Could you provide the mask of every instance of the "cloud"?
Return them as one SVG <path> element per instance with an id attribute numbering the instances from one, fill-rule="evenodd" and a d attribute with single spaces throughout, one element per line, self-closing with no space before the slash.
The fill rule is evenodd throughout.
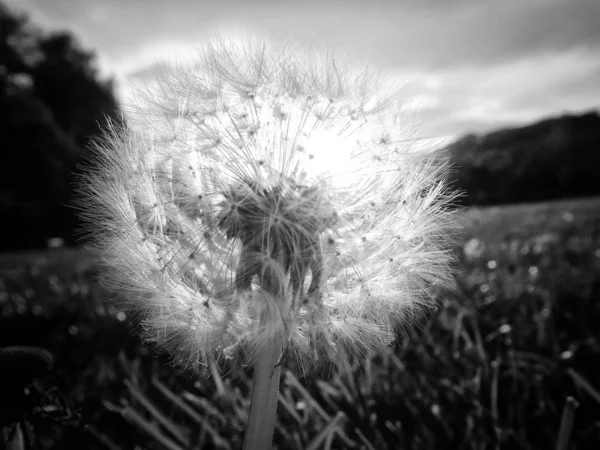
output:
<path id="1" fill-rule="evenodd" d="M 151 76 L 160 58 L 169 55 L 184 55 L 218 32 L 250 31 L 278 40 L 292 36 L 302 43 L 314 42 L 323 43 L 352 57 L 364 57 L 408 82 L 407 96 L 413 97 L 423 120 L 425 132 L 434 135 L 453 135 L 468 131 L 485 131 L 495 127 L 535 120 L 547 114 L 600 107 L 599 93 L 600 29 L 596 23 L 600 13 L 600 1 L 596 0 L 448 0 L 412 1 L 307 0 L 290 2 L 273 0 L 252 1 L 234 0 L 205 1 L 191 0 L 57 0 L 42 2 L 35 0 L 7 0 L 16 6 L 30 12 L 34 21 L 53 28 L 69 28 L 90 48 L 97 49 L 102 67 L 116 73 L 123 95 L 127 95 L 126 83 Z"/>
<path id="2" fill-rule="evenodd" d="M 102 48 L 109 58 L 120 60 L 146 46 L 165 40 L 198 42 L 219 29 L 244 28 L 281 38 L 290 34 L 304 40 L 321 40 L 333 46 L 361 55 L 370 54 L 377 62 L 391 66 L 432 70 L 465 65 L 486 65 L 547 52 L 561 52 L 576 48 L 600 48 L 600 29 L 597 25 L 600 9 L 599 0 L 479 0 L 398 2 L 386 1 L 369 2 L 345 0 L 263 1 L 247 2 L 240 0 L 201 1 L 173 0 L 166 2 L 155 0 L 54 0 L 50 3 L 31 0 L 8 0 L 34 13 L 42 20 L 55 26 L 71 26 L 97 48 Z"/>
<path id="3" fill-rule="evenodd" d="M 545 54 L 478 68 L 454 68 L 421 77 L 415 73 L 410 74 L 410 79 L 414 80 L 408 87 L 408 94 L 430 98 L 421 108 L 425 131 L 443 134 L 455 134 L 459 132 L 483 132 L 499 127 L 522 124 L 536 120 L 548 114 L 579 111 L 600 108 L 600 58 L 598 53 L 582 50 L 575 50 L 556 54 Z"/>

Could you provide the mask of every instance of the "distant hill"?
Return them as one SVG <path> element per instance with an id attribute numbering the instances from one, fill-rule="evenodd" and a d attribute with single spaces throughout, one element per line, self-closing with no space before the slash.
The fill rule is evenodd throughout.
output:
<path id="1" fill-rule="evenodd" d="M 466 193 L 461 200 L 463 205 L 486 205 L 527 202 L 600 195 L 600 116 L 596 110 L 580 115 L 567 115 L 548 119 L 523 127 L 500 130 L 480 135 L 466 135 L 447 147 L 456 169 L 453 175 L 454 186 L 461 188 Z"/>

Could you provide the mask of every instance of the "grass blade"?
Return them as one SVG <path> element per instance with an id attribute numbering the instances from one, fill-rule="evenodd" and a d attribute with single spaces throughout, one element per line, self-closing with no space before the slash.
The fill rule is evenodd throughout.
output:
<path id="1" fill-rule="evenodd" d="M 562 415 L 560 428 L 557 443 L 556 450 L 567 450 L 569 445 L 570 437 L 573 426 L 576 411 L 579 405 L 577 401 L 572 397 L 568 397 L 565 404 Z"/>

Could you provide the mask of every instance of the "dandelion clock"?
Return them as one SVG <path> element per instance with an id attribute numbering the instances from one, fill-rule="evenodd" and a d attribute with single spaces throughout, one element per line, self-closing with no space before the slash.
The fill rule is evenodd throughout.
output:
<path id="1" fill-rule="evenodd" d="M 451 214 L 446 210 L 452 195 L 445 185 L 446 165 L 436 152 L 417 151 L 411 143 L 400 100 L 376 72 L 346 64 L 329 55 L 290 46 L 274 48 L 264 41 L 250 39 L 238 44 L 218 40 L 198 50 L 196 59 L 164 71 L 151 86 L 139 91 L 126 116 L 126 126 L 111 126 L 95 146 L 95 159 L 80 188 L 83 216 L 105 264 L 104 281 L 124 298 L 140 319 L 145 338 L 168 352 L 179 365 L 198 369 L 212 357 L 237 358 L 254 366 L 254 382 L 244 448 L 269 449 L 273 432 L 282 354 L 304 374 L 316 364 L 366 358 L 377 349 L 391 343 L 398 328 L 432 305 L 433 289 L 450 283 L 448 235 Z"/>

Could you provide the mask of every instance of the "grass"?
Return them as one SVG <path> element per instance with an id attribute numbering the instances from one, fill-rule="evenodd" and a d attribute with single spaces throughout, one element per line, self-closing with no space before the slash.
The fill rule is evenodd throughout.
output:
<path id="1" fill-rule="evenodd" d="M 462 230 L 456 293 L 440 292 L 440 309 L 419 326 L 407 328 L 400 334 L 397 345 L 348 373 L 316 374 L 303 381 L 284 369 L 274 444 L 279 449 L 363 448 L 368 449 L 596 449 L 600 440 L 600 215 L 600 198 L 469 210 L 461 213 Z M 139 344 L 126 315 L 104 302 L 105 294 L 93 283 L 94 265 L 84 251 L 63 249 L 0 257 L 0 306 L 5 320 L 0 327 L 0 341 L 43 345 L 57 356 L 54 371 L 36 383 L 30 394 L 38 403 L 27 416 L 43 448 L 130 449 L 240 448 L 249 405 L 249 373 L 241 369 L 227 377 L 219 377 L 216 365 L 206 378 L 196 378 L 169 365 L 168 359 Z M 11 333 L 6 332 L 9 323 L 21 322 Z"/>

